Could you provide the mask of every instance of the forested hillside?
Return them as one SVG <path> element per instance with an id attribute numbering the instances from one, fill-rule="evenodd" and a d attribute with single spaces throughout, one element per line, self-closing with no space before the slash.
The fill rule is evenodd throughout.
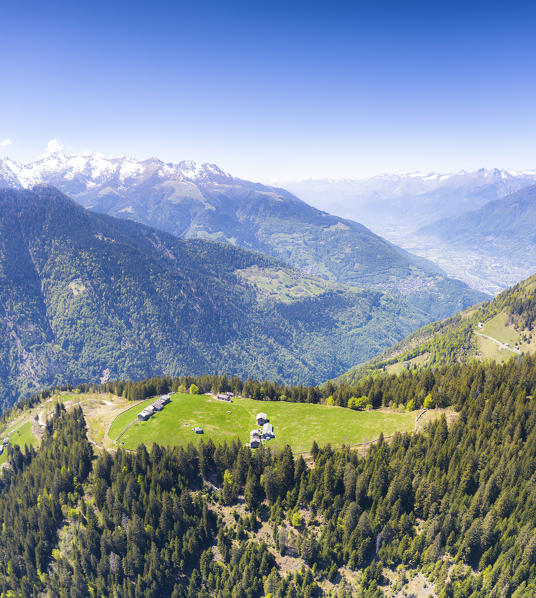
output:
<path id="1" fill-rule="evenodd" d="M 500 365 L 461 365 L 392 377 L 378 400 L 402 400 L 410 388 L 420 388 L 459 410 L 459 417 L 449 428 L 444 418 L 432 423 L 424 434 L 397 434 L 389 443 L 381 439 L 362 458 L 354 450 L 312 447 L 312 461 L 295 460 L 289 447 L 277 453 L 263 447 L 252 451 L 238 444 L 167 449 L 158 446 L 98 455 L 88 473 L 91 454 L 78 409 L 68 413 L 58 406 L 38 453 L 8 449 L 10 466 L 0 481 L 1 542 L 0 579 L 1 591 L 27 596 L 66 596 L 185 597 L 280 598 L 308 596 L 380 597 L 404 587 L 410 577 L 431 595 L 445 598 L 527 597 L 536 593 L 536 497 L 534 487 L 536 464 L 536 360 L 529 356 Z"/>
<path id="2" fill-rule="evenodd" d="M 94 154 L 82 156 L 65 156 L 58 152 L 26 165 L 0 160 L 0 186 L 32 188 L 37 182 L 53 185 L 89 209 L 117 217 L 129 219 L 166 231 L 182 238 L 198 238 L 224 241 L 243 248 L 262 252 L 276 257 L 309 274 L 325 279 L 363 288 L 397 293 L 405 297 L 411 305 L 425 312 L 429 321 L 448 316 L 487 297 L 458 280 L 448 277 L 436 265 L 396 247 L 357 222 L 338 217 L 312 207 L 284 189 L 272 187 L 236 178 L 222 171 L 215 164 L 197 164 L 188 160 L 177 164 L 165 163 L 156 158 L 140 161 L 127 157 L 110 159 Z"/>
<path id="3" fill-rule="evenodd" d="M 494 300 L 474 307 L 448 319 L 427 325 L 413 333 L 374 359 L 353 369 L 337 379 L 340 382 L 351 383 L 367 375 L 383 372 L 394 373 L 404 369 L 425 368 L 448 364 L 468 362 L 474 359 L 480 360 L 504 362 L 511 357 L 536 352 L 536 274 L 497 296 Z"/>
<path id="4" fill-rule="evenodd" d="M 0 333 L 5 340 L 0 346 L 0 404 L 5 406 L 17 396 L 43 385 L 89 381 L 97 382 L 102 378 L 143 378 L 150 375 L 192 373 L 228 373 L 293 382 L 319 382 L 340 373 L 357 361 L 373 356 L 425 321 L 426 316 L 401 299 L 375 291 L 359 290 L 305 276 L 273 258 L 224 244 L 198 240 L 186 241 L 132 222 L 90 213 L 51 187 L 42 187 L 33 191 L 0 191 Z"/>

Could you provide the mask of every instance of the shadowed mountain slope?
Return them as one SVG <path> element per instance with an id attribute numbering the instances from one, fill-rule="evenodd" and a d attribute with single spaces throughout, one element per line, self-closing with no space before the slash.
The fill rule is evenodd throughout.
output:
<path id="1" fill-rule="evenodd" d="M 318 382 L 338 374 L 356 361 L 367 359 L 423 323 L 427 317 L 401 299 L 373 290 L 360 290 L 302 275 L 277 259 L 224 244 L 200 240 L 186 240 L 134 223 L 87 211 L 52 187 L 37 187 L 32 191 L 0 190 L 0 332 L 5 340 L 0 349 L 0 383 L 4 402 L 12 400 L 15 393 L 51 383 L 97 380 L 104 376 L 134 378 L 161 373 L 221 372 L 296 382 Z"/>

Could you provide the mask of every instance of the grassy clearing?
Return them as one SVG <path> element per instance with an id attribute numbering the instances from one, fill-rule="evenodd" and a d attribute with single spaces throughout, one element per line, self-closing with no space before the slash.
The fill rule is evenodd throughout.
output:
<path id="1" fill-rule="evenodd" d="M 115 440 L 124 428 L 130 424 L 133 420 L 137 418 L 137 414 L 143 410 L 147 406 L 151 404 L 156 399 L 152 398 L 139 403 L 137 403 L 119 414 L 117 416 L 113 421 L 108 432 L 109 439 Z M 172 400 L 172 404 L 174 398 L 178 395 L 173 395 Z M 168 409 L 171 404 L 165 407 Z"/>
<path id="2" fill-rule="evenodd" d="M 398 362 L 391 364 L 386 367 L 386 373 L 393 375 L 397 375 L 401 373 L 405 370 L 412 367 L 419 367 L 424 366 L 429 359 L 430 353 L 426 352 L 409 360 L 408 361 L 408 367 L 402 362 Z"/>
<path id="3" fill-rule="evenodd" d="M 288 443 L 296 453 L 307 452 L 315 439 L 320 445 L 340 446 L 344 444 L 355 444 L 376 439 L 382 433 L 387 436 L 397 431 L 410 431 L 414 429 L 416 413 L 398 413 L 385 410 L 358 412 L 343 408 L 320 405 L 280 402 L 261 402 L 243 398 L 233 399 L 233 403 L 225 403 L 204 395 L 175 394 L 171 398 L 171 403 L 147 421 L 134 423 L 120 439 L 126 448 L 134 449 L 141 443 L 150 444 L 154 442 L 170 445 L 185 445 L 211 439 L 216 443 L 239 438 L 241 442 L 249 441 L 249 433 L 255 426 L 255 414 L 260 411 L 265 411 L 274 427 L 276 437 L 267 444 L 281 447 Z M 109 437 L 114 441 L 124 428 L 134 420 L 141 409 L 152 401 L 148 400 L 131 408 L 116 418 L 109 431 Z M 204 428 L 204 435 L 198 435 L 192 430 L 196 425 Z"/>
<path id="4" fill-rule="evenodd" d="M 56 393 L 51 397 L 50 402 L 57 402 L 64 403 L 73 400 L 80 400 L 80 398 L 84 396 L 83 394 L 63 391 L 62 392 Z"/>
<path id="5" fill-rule="evenodd" d="M 498 345 L 490 339 L 479 336 L 476 336 L 477 344 L 480 356 L 484 359 L 488 360 L 492 360 L 498 363 L 502 363 L 514 355 L 512 352 L 505 350 L 500 351 Z"/>
<path id="6" fill-rule="evenodd" d="M 104 394 L 94 394 L 87 394 L 79 396 L 77 400 L 72 402 L 72 406 L 78 405 L 82 408 L 88 427 L 88 438 L 98 446 L 105 448 L 110 448 L 114 445 L 109 439 L 107 435 L 107 431 L 116 416 L 124 412 L 132 403 L 121 397 L 118 397 L 110 393 Z M 70 403 L 66 408 L 70 408 Z"/>
<path id="7" fill-rule="evenodd" d="M 507 319 L 508 317 L 506 313 L 502 312 L 486 322 L 481 332 L 504 343 L 506 342 L 512 345 L 518 342 L 520 335 L 511 327 L 507 325 Z"/>
<path id="8" fill-rule="evenodd" d="M 522 343 L 521 340 L 522 335 L 507 323 L 508 316 L 505 312 L 501 312 L 485 323 L 483 329 L 479 333 L 486 335 L 502 343 L 507 343 L 512 347 L 518 345 L 523 350 L 531 350 L 528 343 Z M 481 336 L 477 333 L 476 340 L 480 356 L 484 359 L 492 360 L 499 363 L 503 363 L 513 356 L 515 353 L 503 348 L 501 351 L 497 344 L 490 339 Z"/>
<path id="9" fill-rule="evenodd" d="M 260 268 L 256 265 L 245 269 L 237 270 L 236 274 L 255 285 L 260 299 L 274 298 L 285 303 L 289 303 L 293 301 L 322 294 L 330 289 L 339 288 L 343 286 L 334 283 L 306 276 L 296 279 L 296 277 L 285 270 L 272 268 Z"/>
<path id="10" fill-rule="evenodd" d="M 37 442 L 37 440 L 32 431 L 32 422 L 28 421 L 10 434 L 9 438 L 9 442 L 11 446 L 17 445 L 23 448 L 25 445 L 32 446 Z M 5 448 L 0 456 L 0 464 L 5 462 L 7 458 L 7 448 Z"/>

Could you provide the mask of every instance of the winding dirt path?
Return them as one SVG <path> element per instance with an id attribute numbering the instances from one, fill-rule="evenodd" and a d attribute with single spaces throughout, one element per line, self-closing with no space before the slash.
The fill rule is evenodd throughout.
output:
<path id="1" fill-rule="evenodd" d="M 488 335 L 481 333 L 475 331 L 475 335 L 488 339 L 492 341 L 499 346 L 500 349 L 507 350 L 520 355 L 521 353 L 522 352 L 518 349 L 512 348 L 508 346 L 504 343 Z"/>

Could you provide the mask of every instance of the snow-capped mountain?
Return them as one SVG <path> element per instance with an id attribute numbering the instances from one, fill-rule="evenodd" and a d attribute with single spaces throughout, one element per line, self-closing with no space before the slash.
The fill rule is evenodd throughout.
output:
<path id="1" fill-rule="evenodd" d="M 8 158 L 0 158 L 0 187 L 17 188 L 22 188 L 22 184 L 19 178 L 18 173 L 20 169 L 19 165 Z"/>
<path id="2" fill-rule="evenodd" d="M 336 179 L 313 179 L 283 182 L 284 186 L 310 203 L 344 217 L 355 219 L 383 233 L 399 228 L 414 230 L 440 218 L 458 215 L 479 208 L 489 201 L 499 199 L 536 182 L 536 170 L 520 171 L 501 169 L 480 169 L 472 172 L 462 171 L 455 173 L 425 173 L 415 172 L 401 175 L 385 174 L 362 180 Z"/>
<path id="3" fill-rule="evenodd" d="M 286 181 L 283 186 L 316 207 L 364 223 L 377 230 L 390 229 L 393 223 L 418 227 L 440 218 L 456 215 L 481 207 L 488 201 L 498 199 L 536 182 L 536 171 L 517 171 L 501 169 L 481 169 L 473 172 L 461 171 L 457 173 L 431 173 L 383 174 L 367 179 L 309 179 L 298 181 Z M 194 194 L 198 184 L 234 184 L 237 180 L 213 164 L 201 164 L 191 161 L 166 163 L 155 157 L 140 161 L 130 157 L 108 158 L 96 153 L 67 156 L 60 152 L 54 152 L 27 164 L 20 164 L 8 158 L 0 158 L 0 185 L 15 188 L 30 188 L 38 184 L 50 184 L 75 197 L 85 205 L 84 197 L 115 193 L 165 182 L 184 183 L 183 191 L 189 188 L 188 196 Z M 130 206 L 121 206 L 124 211 L 130 211 Z"/>
<path id="4" fill-rule="evenodd" d="M 507 186 L 518 181 L 536 180 L 536 170 L 518 171 L 498 168 L 490 169 L 481 168 L 475 171 L 467 171 L 463 170 L 455 173 L 433 173 L 412 172 L 401 174 L 386 173 L 365 179 L 310 179 L 278 181 L 286 187 L 302 185 L 304 188 L 308 187 L 318 190 L 328 190 L 334 188 L 360 193 L 375 192 L 381 197 L 392 197 L 414 193 L 419 194 L 442 187 L 458 188 L 463 187 L 471 188 L 493 184 L 500 184 Z"/>
<path id="5" fill-rule="evenodd" d="M 23 165 L 6 158 L 0 158 L 0 186 L 27 188 L 40 184 L 52 184 L 63 188 L 70 187 L 70 192 L 77 194 L 104 185 L 119 189 L 126 188 L 153 177 L 163 180 L 188 181 L 218 180 L 222 181 L 232 178 L 213 164 L 200 164 L 190 161 L 183 161 L 177 164 L 165 163 L 155 157 L 140 161 L 130 157 L 108 158 L 96 153 L 66 156 L 59 151 L 47 155 L 36 161 Z"/>

